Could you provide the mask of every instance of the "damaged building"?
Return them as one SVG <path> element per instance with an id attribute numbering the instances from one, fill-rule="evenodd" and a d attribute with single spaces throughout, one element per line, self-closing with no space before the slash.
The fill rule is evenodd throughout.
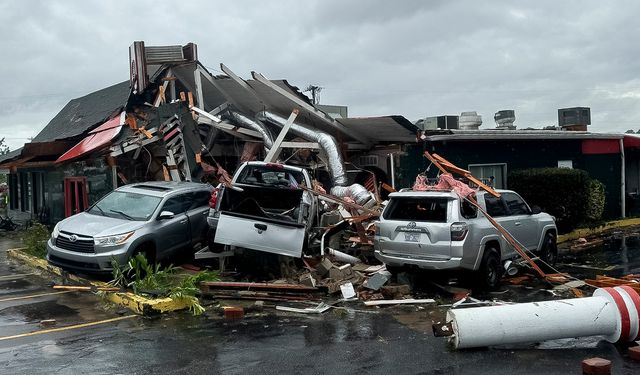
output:
<path id="1" fill-rule="evenodd" d="M 10 204 L 9 215 L 18 220 L 35 220 L 50 224 L 82 211 L 117 186 L 134 182 L 157 180 L 217 182 L 227 177 L 242 161 L 255 160 L 279 161 L 306 167 L 327 191 L 356 182 L 379 194 L 378 188 L 385 186 L 390 190 L 394 184 L 393 155 L 401 151 L 401 144 L 415 142 L 416 126 L 400 115 L 366 118 L 343 118 L 341 108 L 330 115 L 286 80 L 270 80 L 253 71 L 250 79 L 244 79 L 220 63 L 221 75 L 212 75 L 198 59 L 197 46 L 192 43 L 182 46 L 145 46 L 144 42 L 134 42 L 130 49 L 130 79 L 70 101 L 31 142 L 0 160 L 0 168 L 9 172 Z"/>

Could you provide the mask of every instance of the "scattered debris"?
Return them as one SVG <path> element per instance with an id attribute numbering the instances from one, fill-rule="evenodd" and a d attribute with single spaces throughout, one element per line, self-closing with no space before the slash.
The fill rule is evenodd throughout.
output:
<path id="1" fill-rule="evenodd" d="M 344 300 L 348 300 L 352 299 L 357 296 L 353 286 L 354 285 L 350 282 L 340 285 L 341 293 L 342 291 L 342 296 Z"/>
<path id="2" fill-rule="evenodd" d="M 378 271 L 368 278 L 364 284 L 364 288 L 365 287 L 372 290 L 378 290 L 382 287 L 388 282 L 391 277 L 391 273 L 385 270 L 386 271 Z"/>
<path id="3" fill-rule="evenodd" d="M 224 316 L 225 318 L 230 319 L 242 319 L 244 316 L 244 309 L 241 307 L 224 306 L 223 308 Z"/>
<path id="4" fill-rule="evenodd" d="M 39 324 L 44 327 L 48 327 L 55 326 L 57 323 L 58 322 L 54 319 L 44 319 L 46 320 L 41 320 Z"/>
<path id="5" fill-rule="evenodd" d="M 591 279 L 586 279 L 585 282 L 587 284 L 596 287 L 606 287 L 627 286 L 631 288 L 640 293 L 640 275 L 632 274 L 631 275 L 627 275 L 620 278 L 615 278 L 601 275 L 597 275 L 595 280 Z"/>
<path id="6" fill-rule="evenodd" d="M 314 307 L 302 308 L 297 308 L 282 306 L 275 306 L 276 310 L 290 312 L 308 314 L 321 314 L 325 312 L 331 308 L 331 306 L 322 302 Z"/>
<path id="7" fill-rule="evenodd" d="M 636 346 L 628 349 L 628 354 L 630 358 L 636 361 L 640 361 L 640 346 Z"/>
<path id="8" fill-rule="evenodd" d="M 586 359 L 582 361 L 582 373 L 585 375 L 611 375 L 611 361 L 597 357 L 593 358 Z"/>

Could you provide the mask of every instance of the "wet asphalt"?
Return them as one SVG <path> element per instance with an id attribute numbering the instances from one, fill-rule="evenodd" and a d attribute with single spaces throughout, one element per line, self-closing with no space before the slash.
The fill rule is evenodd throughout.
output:
<path id="1" fill-rule="evenodd" d="M 247 315 L 243 320 L 225 320 L 212 308 L 204 316 L 194 317 L 186 313 L 175 313 L 153 318 L 137 317 L 93 326 L 7 339 L 12 335 L 128 316 L 129 312 L 109 306 L 93 294 L 76 292 L 15 300 L 6 299 L 52 292 L 50 276 L 24 275 L 35 271 L 8 261 L 4 252 L 18 243 L 0 237 L 0 374 L 179 374 L 183 373 L 198 374 L 280 374 L 372 373 L 389 374 L 581 374 L 581 360 L 598 356 L 613 361 L 613 374 L 640 374 L 640 363 L 631 361 L 625 354 L 625 349 L 593 338 L 550 341 L 543 344 L 472 350 L 454 351 L 449 349 L 444 338 L 433 337 L 431 323 L 442 318 L 445 309 L 425 307 L 366 308 L 357 302 L 347 306 L 349 310 L 335 309 L 320 315 L 307 315 L 278 312 L 270 308 Z M 640 246 L 627 246 L 625 258 L 640 261 Z M 546 299 L 545 293 L 530 289 L 522 289 L 529 299 Z M 41 327 L 40 320 L 56 319 L 56 326 Z M 500 294 L 502 298 L 513 291 Z"/>

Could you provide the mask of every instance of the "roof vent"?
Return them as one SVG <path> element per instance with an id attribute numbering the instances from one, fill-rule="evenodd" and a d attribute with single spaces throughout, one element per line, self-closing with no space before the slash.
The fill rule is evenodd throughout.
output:
<path id="1" fill-rule="evenodd" d="M 480 114 L 479 116 L 475 110 L 471 112 L 462 112 L 459 118 L 458 124 L 460 129 L 465 130 L 476 130 L 480 127 L 482 123 L 482 118 Z"/>
<path id="2" fill-rule="evenodd" d="M 494 119 L 497 125 L 497 129 L 512 130 L 516 129 L 514 123 L 516 119 L 514 110 L 500 110 L 494 114 Z"/>

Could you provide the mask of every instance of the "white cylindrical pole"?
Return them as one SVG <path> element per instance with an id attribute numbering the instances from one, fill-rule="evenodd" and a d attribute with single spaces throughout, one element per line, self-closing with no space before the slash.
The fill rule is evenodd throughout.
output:
<path id="1" fill-rule="evenodd" d="M 453 334 L 451 339 L 456 349 L 543 341 L 554 339 L 593 336 L 602 336 L 610 342 L 637 340 L 640 324 L 640 297 L 631 287 L 599 288 L 592 297 L 473 308 L 452 309 L 447 312 L 447 322 L 451 323 Z"/>

